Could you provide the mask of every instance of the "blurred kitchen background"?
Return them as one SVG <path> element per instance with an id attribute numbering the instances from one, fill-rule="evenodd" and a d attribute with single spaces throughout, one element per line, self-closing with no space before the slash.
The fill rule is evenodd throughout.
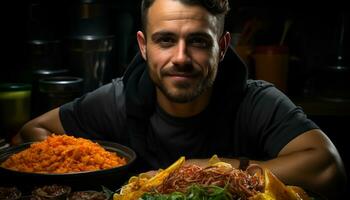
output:
<path id="1" fill-rule="evenodd" d="M 140 0 L 63 0 L 59 1 L 47 0 L 29 0 L 25 1 L 3 1 L 0 20 L 2 36 L 1 47 L 0 99 L 1 113 L 1 127 L 0 138 L 8 138 L 9 135 L 13 135 L 24 122 L 52 108 L 92 90 L 122 75 L 127 65 L 137 51 L 136 32 L 140 27 L 139 9 Z M 240 0 L 231 0 L 231 11 L 227 18 L 226 30 L 232 33 L 232 45 L 248 66 L 250 78 L 258 78 L 257 59 L 258 47 L 286 47 L 287 51 L 273 51 L 286 54 L 287 66 L 284 91 L 298 105 L 302 106 L 307 114 L 323 129 L 338 147 L 348 169 L 350 164 L 350 158 L 345 152 L 349 149 L 346 139 L 350 113 L 350 30 L 349 11 L 337 0 L 313 7 L 302 7 L 302 1 L 284 1 L 276 5 L 272 1 Z"/>

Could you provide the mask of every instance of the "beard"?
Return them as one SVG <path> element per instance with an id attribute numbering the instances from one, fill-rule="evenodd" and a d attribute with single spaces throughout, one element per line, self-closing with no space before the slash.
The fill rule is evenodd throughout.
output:
<path id="1" fill-rule="evenodd" d="M 208 71 L 208 74 L 204 74 L 203 71 L 199 70 L 195 68 L 191 65 L 186 65 L 188 66 L 183 66 L 179 67 L 175 66 L 164 68 L 160 71 L 160 77 L 156 76 L 157 73 L 150 71 L 150 76 L 152 80 L 156 86 L 163 94 L 166 98 L 173 102 L 178 103 L 186 103 L 190 102 L 194 100 L 210 88 L 212 87 L 215 79 L 217 70 L 213 70 L 215 67 Z M 190 81 L 182 81 L 167 83 L 165 79 L 169 76 L 173 76 L 176 75 L 184 75 L 192 78 Z"/>

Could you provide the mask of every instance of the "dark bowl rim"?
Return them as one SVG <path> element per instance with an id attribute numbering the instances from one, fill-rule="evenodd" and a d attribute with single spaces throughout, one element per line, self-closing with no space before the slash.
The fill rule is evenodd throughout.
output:
<path id="1" fill-rule="evenodd" d="M 128 162 L 124 165 L 107 169 L 98 170 L 90 171 L 75 172 L 67 173 L 43 173 L 23 172 L 9 169 L 5 168 L 0 165 L 0 169 L 5 172 L 12 173 L 25 176 L 34 176 L 57 177 L 70 177 L 87 175 L 92 174 L 96 175 L 109 173 L 115 171 L 123 170 L 131 166 L 136 160 L 137 156 L 134 150 L 124 145 L 114 142 L 107 141 L 101 140 L 90 140 L 96 142 L 102 146 L 105 150 L 109 151 L 116 152 L 118 156 L 124 157 Z M 14 153 L 18 153 L 23 149 L 29 148 L 31 144 L 36 142 L 27 142 L 19 145 L 13 146 L 0 150 L 0 164 L 5 161 L 8 157 Z"/>

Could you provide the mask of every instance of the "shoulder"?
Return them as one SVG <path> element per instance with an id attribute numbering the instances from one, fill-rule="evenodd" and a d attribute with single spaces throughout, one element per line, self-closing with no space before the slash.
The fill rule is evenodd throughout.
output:
<path id="1" fill-rule="evenodd" d="M 260 80 L 249 80 L 247 83 L 246 91 L 238 111 L 237 122 L 240 131 L 246 133 L 245 137 L 252 138 L 259 142 L 256 144 L 258 149 L 263 149 L 263 157 L 271 158 L 276 156 L 287 143 L 297 136 L 312 129 L 319 128 L 306 116 L 301 107 L 295 105 L 289 97 L 278 89 L 272 84 L 268 82 Z"/>
<path id="2" fill-rule="evenodd" d="M 124 88 L 123 77 L 119 78 L 117 78 L 112 80 L 111 85 L 111 90 L 115 93 L 113 94 L 117 97 L 123 97 L 124 95 Z"/>
<path id="3" fill-rule="evenodd" d="M 94 98 L 100 100 L 99 104 L 103 104 L 107 107 L 111 108 L 111 106 L 116 106 L 115 109 L 118 110 L 123 109 L 125 105 L 125 96 L 123 78 L 121 77 L 119 78 L 114 79 L 109 83 L 107 84 L 102 86 L 96 90 L 91 93 L 92 98 Z"/>
<path id="4" fill-rule="evenodd" d="M 111 93 L 117 95 L 122 95 L 124 87 L 123 78 L 124 77 L 120 77 L 120 78 L 113 79 L 111 82 L 100 87 L 93 92 L 105 94 L 107 93 Z"/>
<path id="5" fill-rule="evenodd" d="M 274 86 L 273 84 L 263 80 L 254 80 L 250 79 L 248 80 L 247 81 L 247 86 L 246 88 L 248 93 L 251 92 L 263 91 L 269 88 L 275 87 Z"/>
<path id="6" fill-rule="evenodd" d="M 123 78 L 117 78 L 115 79 L 114 79 L 109 83 L 102 86 L 91 92 L 86 94 L 87 98 L 103 98 L 104 101 L 108 100 L 108 97 L 111 97 L 111 99 L 118 99 L 123 98 L 124 92 L 123 94 L 124 89 L 124 85 L 122 79 Z"/>
<path id="7" fill-rule="evenodd" d="M 111 84 L 113 85 L 112 89 L 114 93 L 114 104 L 117 106 L 118 110 L 123 110 L 125 109 L 120 109 L 125 107 L 125 89 L 123 79 L 123 77 L 115 79 L 113 79 Z"/>
<path id="8" fill-rule="evenodd" d="M 109 83 L 102 86 L 92 91 L 85 94 L 81 97 L 72 102 L 75 109 L 88 109 L 92 111 L 94 110 L 97 112 L 101 112 L 101 110 L 110 110 L 124 105 L 125 99 L 123 91 L 123 87 L 124 89 L 122 78 L 118 78 L 113 80 Z M 116 106 L 118 107 L 113 107 Z"/>
<path id="9" fill-rule="evenodd" d="M 244 97 L 245 101 L 252 100 L 258 101 L 267 100 L 267 101 L 276 100 L 281 101 L 281 100 L 285 101 L 289 101 L 289 98 L 282 92 L 276 88 L 273 84 L 263 80 L 247 80 L 247 85 Z"/>
<path id="10" fill-rule="evenodd" d="M 261 80 L 248 80 L 246 90 L 244 94 L 242 102 L 240 107 L 244 110 L 250 112 L 248 113 L 253 113 L 257 112 L 259 113 L 264 112 L 262 113 L 268 114 L 266 113 L 276 114 L 276 112 L 281 113 L 286 113 L 292 110 L 297 109 L 297 107 L 286 94 L 279 90 L 272 84 L 268 82 Z"/>
<path id="11" fill-rule="evenodd" d="M 125 101 L 123 89 L 124 87 L 121 78 L 118 78 L 109 83 L 102 86 L 93 91 L 92 91 L 77 99 L 60 107 L 60 118 L 63 126 L 66 132 L 73 133 L 77 135 L 86 136 L 94 138 L 105 138 L 118 140 L 122 137 L 121 134 L 124 133 L 126 115 L 125 112 Z"/>

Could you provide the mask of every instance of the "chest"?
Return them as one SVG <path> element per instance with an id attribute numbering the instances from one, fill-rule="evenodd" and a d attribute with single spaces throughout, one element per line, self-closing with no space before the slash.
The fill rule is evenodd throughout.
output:
<path id="1" fill-rule="evenodd" d="M 147 141 L 154 150 L 175 158 L 180 156 L 195 157 L 197 158 L 202 157 L 209 157 L 215 154 L 227 155 L 233 152 L 233 143 L 235 135 L 235 129 L 232 122 L 230 124 L 229 120 L 222 120 L 226 117 L 223 116 L 221 120 L 216 117 L 206 114 L 187 119 L 170 118 L 155 113 L 150 120 L 150 124 L 148 134 Z"/>

